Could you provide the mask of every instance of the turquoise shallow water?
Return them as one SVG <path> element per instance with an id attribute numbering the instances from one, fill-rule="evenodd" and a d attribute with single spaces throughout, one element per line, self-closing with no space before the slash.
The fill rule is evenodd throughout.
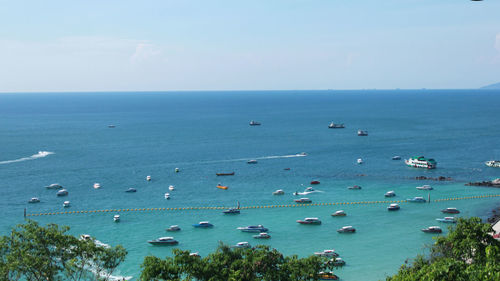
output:
<path id="1" fill-rule="evenodd" d="M 427 196 L 429 192 L 415 190 L 416 185 L 432 184 L 431 199 L 500 193 L 498 189 L 463 186 L 465 182 L 500 177 L 500 169 L 488 168 L 482 162 L 499 158 L 500 121 L 496 111 L 500 98 L 499 91 L 423 90 L 419 91 L 207 92 L 191 93 L 164 93 L 0 94 L 0 210 L 4 215 L 0 223 L 0 232 L 5 235 L 12 226 L 23 221 L 23 209 L 27 207 L 29 213 L 63 211 L 62 201 L 71 200 L 70 210 L 205 206 L 234 206 L 237 200 L 244 206 L 279 204 L 291 204 L 295 197 L 290 193 L 304 189 L 313 178 L 322 182 L 314 188 L 325 192 L 307 195 L 315 203 L 384 200 L 383 193 L 395 189 L 398 201 L 415 196 Z M 249 209 L 236 216 L 223 215 L 220 210 L 167 211 L 121 213 L 122 222 L 113 224 L 113 213 L 48 216 L 36 217 L 38 222 L 70 225 L 72 234 L 88 233 L 107 244 L 123 244 L 130 253 L 116 274 L 138 277 L 143 256 L 151 254 L 163 257 L 171 254 L 171 248 L 149 246 L 146 240 L 168 235 L 164 228 L 178 223 L 183 231 L 173 234 L 180 242 L 179 247 L 207 254 L 215 249 L 219 240 L 232 245 L 241 241 L 266 244 L 288 254 L 308 255 L 324 249 L 335 248 L 348 263 L 336 273 L 344 280 L 377 280 L 394 273 L 406 259 L 424 251 L 425 245 L 432 243 L 432 235 L 421 233 L 420 228 L 438 224 L 434 219 L 445 216 L 438 211 L 446 207 L 458 207 L 462 216 L 487 217 L 491 209 L 500 204 L 500 198 L 492 198 L 421 204 L 402 203 L 400 212 L 386 212 L 386 204 L 263 209 Z M 391 161 L 392 155 L 424 155 L 438 160 L 438 169 L 430 171 L 405 167 L 403 161 Z M 269 228 L 272 238 L 266 241 L 252 240 L 251 234 L 238 232 L 235 227 L 261 223 Z M 71 192 L 67 198 L 57 198 L 54 191 L 42 187 L 57 181 Z M 453 177 L 452 182 L 429 182 L 412 180 L 419 175 Z M 319 226 L 300 226 L 294 221 L 305 217 L 319 217 L 324 223 Z M 207 219 L 216 225 L 213 229 L 194 229 L 191 224 Z M 345 225 L 354 225 L 358 232 L 352 235 L 340 235 L 335 230 Z M 330 121 L 346 123 L 346 128 L 333 130 L 326 128 Z M 165 200 L 163 195 L 171 184 L 176 187 L 171 200 Z M 334 218 L 329 215 L 340 208 L 348 213 L 348 217 Z M 29 157 L 39 151 L 49 151 L 55 154 L 33 159 Z M 216 177 L 215 172 L 236 171 L 234 177 Z M 26 204 L 27 200 L 35 195 L 41 198 L 41 204 Z M 355 136 L 358 129 L 368 129 L 369 137 Z M 272 190 L 285 189 L 285 196 L 272 196 Z M 252 119 L 262 122 L 262 126 L 251 127 L 247 124 Z M 347 185 L 362 185 L 362 190 L 348 190 Z M 131 195 L 123 191 L 133 186 L 139 191 Z M 215 188 L 219 182 L 230 187 L 226 191 Z M 258 165 L 247 165 L 247 159 L 258 159 Z M 91 188 L 94 182 L 102 183 L 99 191 Z M 296 157 L 299 152 L 307 152 L 307 157 Z M 360 157 L 366 162 L 362 165 L 355 164 Z M 144 181 L 147 174 L 154 178 L 151 182 Z M 109 129 L 107 124 L 115 124 L 117 128 Z M 173 173 L 176 166 L 182 172 Z"/>

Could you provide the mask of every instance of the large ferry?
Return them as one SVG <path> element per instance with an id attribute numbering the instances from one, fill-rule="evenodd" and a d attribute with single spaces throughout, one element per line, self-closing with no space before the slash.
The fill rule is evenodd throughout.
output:
<path id="1" fill-rule="evenodd" d="M 421 168 L 434 169 L 436 168 L 437 164 L 437 163 L 434 159 L 430 158 L 426 158 L 423 156 L 416 156 L 412 157 L 408 158 L 410 159 L 405 159 L 406 166 L 407 165 L 413 167 Z"/>

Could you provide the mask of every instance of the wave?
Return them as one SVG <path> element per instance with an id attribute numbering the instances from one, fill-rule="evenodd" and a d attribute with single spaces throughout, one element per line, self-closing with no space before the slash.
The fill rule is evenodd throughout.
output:
<path id="1" fill-rule="evenodd" d="M 305 153 L 297 153 L 299 154 L 283 155 L 269 156 L 265 156 L 254 158 L 245 158 L 233 159 L 219 160 L 205 161 L 195 162 L 193 163 L 204 164 L 211 164 L 218 163 L 231 162 L 235 162 L 253 160 L 259 160 L 276 159 L 285 158 L 304 157 L 308 155 Z M 192 163 L 180 163 L 183 164 L 194 164 Z"/>
<path id="2" fill-rule="evenodd" d="M 31 160 L 33 160 L 46 157 L 47 156 L 52 154 L 56 154 L 54 152 L 44 151 L 39 151 L 38 153 L 30 156 L 12 160 L 0 161 L 0 164 L 8 164 L 13 163 L 26 161 Z"/>

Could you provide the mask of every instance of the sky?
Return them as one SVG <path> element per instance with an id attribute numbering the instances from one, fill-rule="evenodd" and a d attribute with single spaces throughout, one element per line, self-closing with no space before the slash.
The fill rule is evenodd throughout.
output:
<path id="1" fill-rule="evenodd" d="M 257 90 L 360 89 L 443 89 L 476 88 L 500 81 L 500 0 L 486 0 L 478 2 L 466 0 L 161 0 L 26 0 L 20 1 L 0 0 L 0 92 L 121 91 Z"/>

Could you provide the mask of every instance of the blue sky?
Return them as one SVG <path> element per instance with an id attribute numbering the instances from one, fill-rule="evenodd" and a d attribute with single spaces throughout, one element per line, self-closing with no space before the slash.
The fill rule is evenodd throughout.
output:
<path id="1" fill-rule="evenodd" d="M 464 0 L 255 0 L 154 0 L 132 1 L 125 0 L 49 1 L 30 0 L 20 1 L 0 1 L 0 92 L 49 91 L 122 91 L 203 90 L 316 89 L 475 88 L 500 81 L 500 1 L 490 0 L 475 2 Z"/>

